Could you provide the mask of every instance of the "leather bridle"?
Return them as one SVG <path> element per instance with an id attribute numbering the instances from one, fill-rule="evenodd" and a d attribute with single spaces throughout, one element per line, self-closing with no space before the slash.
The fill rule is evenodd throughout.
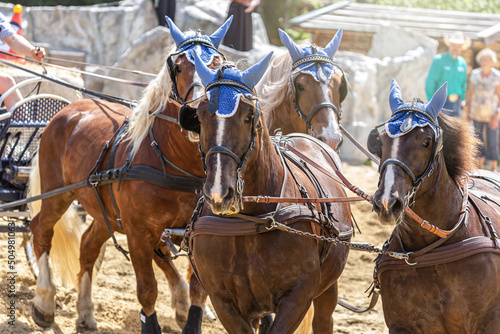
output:
<path id="1" fill-rule="evenodd" d="M 412 182 L 412 189 L 405 195 L 405 206 L 411 207 L 414 205 L 416 193 L 420 185 L 425 178 L 432 174 L 436 162 L 443 147 L 442 140 L 442 130 L 441 128 L 431 115 L 430 115 L 424 110 L 417 107 L 410 106 L 396 110 L 393 114 L 394 115 L 401 112 L 401 116 L 403 116 L 407 110 L 423 116 L 436 128 L 436 137 L 433 143 L 433 152 L 424 171 L 420 176 L 416 177 L 412 171 L 405 163 L 398 159 L 390 158 L 392 159 L 386 159 L 379 167 L 379 185 L 385 170 L 388 165 L 395 165 L 402 169 L 411 180 Z M 386 122 L 377 126 L 376 128 L 380 127 L 386 124 Z M 410 115 L 406 117 L 412 117 Z"/>
<path id="2" fill-rule="evenodd" d="M 329 102 L 323 102 L 313 107 L 309 114 L 305 114 L 300 108 L 297 102 L 294 80 L 295 76 L 309 67 L 314 66 L 321 68 L 320 64 L 332 64 L 334 68 L 338 68 L 342 73 L 344 75 L 343 71 L 330 57 L 315 53 L 315 54 L 301 58 L 293 63 L 291 72 L 289 85 L 291 90 L 293 106 L 299 117 L 305 121 L 306 133 L 310 130 L 312 135 L 315 136 L 315 135 L 312 129 L 311 121 L 319 110 L 323 108 L 331 108 L 335 113 L 339 122 L 342 117 L 342 110 L 340 106 L 338 108 L 333 104 Z M 308 66 L 298 69 L 298 67 L 305 64 L 309 64 Z M 322 79 L 321 83 L 328 85 L 328 81 L 324 82 Z M 314 47 L 312 51 L 317 52 Z"/>

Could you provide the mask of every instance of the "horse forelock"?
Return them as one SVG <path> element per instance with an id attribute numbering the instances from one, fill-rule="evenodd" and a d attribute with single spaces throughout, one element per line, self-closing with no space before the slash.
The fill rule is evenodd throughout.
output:
<path id="1" fill-rule="evenodd" d="M 261 103 L 262 114 L 264 115 L 268 127 L 273 125 L 273 120 L 278 117 L 276 109 L 284 100 L 288 87 L 289 79 L 291 74 L 292 60 L 288 52 L 278 55 L 271 60 L 271 63 L 257 86 L 257 94 Z"/>
<path id="2" fill-rule="evenodd" d="M 133 146 L 132 151 L 132 158 L 137 152 L 141 143 L 147 135 L 153 123 L 154 116 L 150 115 L 156 112 L 162 112 L 166 107 L 169 100 L 169 96 L 172 88 L 171 83 L 169 68 L 165 61 L 163 66 L 156 77 L 150 81 L 148 85 L 144 90 L 141 99 L 133 110 L 128 131 L 128 139 Z M 175 51 L 175 46 L 174 46 L 167 57 Z"/>

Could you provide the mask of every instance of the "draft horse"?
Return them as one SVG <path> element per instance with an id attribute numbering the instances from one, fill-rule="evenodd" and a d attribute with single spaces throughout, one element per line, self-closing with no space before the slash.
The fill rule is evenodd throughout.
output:
<path id="1" fill-rule="evenodd" d="M 304 205 L 242 204 L 242 195 L 325 197 L 346 196 L 342 186 L 324 174 L 319 174 L 293 154 L 279 145 L 292 145 L 331 173 L 340 168 L 340 159 L 333 149 L 315 138 L 302 134 L 272 139 L 260 114 L 259 104 L 253 89 L 265 70 L 271 58 L 271 54 L 243 73 L 230 65 L 224 65 L 217 71 L 207 68 L 195 54 L 196 68 L 208 95 L 201 101 L 196 111 L 190 110 L 192 123 L 185 126 L 199 133 L 202 162 L 207 174 L 204 190 L 204 202 L 208 204 L 203 207 L 202 216 L 196 219 L 196 210 L 188 235 L 190 249 L 196 272 L 211 299 L 220 320 L 229 333 L 253 333 L 252 324 L 260 317 L 275 312 L 274 321 L 268 330 L 268 334 L 293 333 L 313 302 L 314 309 L 313 329 L 315 333 L 333 333 L 332 314 L 337 303 L 337 280 L 344 268 L 348 253 L 346 246 L 332 244 L 299 235 L 277 230 L 278 223 L 296 229 L 301 234 L 305 232 L 320 235 L 336 235 L 345 240 L 350 240 L 352 233 L 350 206 L 346 203 L 314 207 Z"/>
<path id="2" fill-rule="evenodd" d="M 48 263 L 54 225 L 76 198 L 94 220 L 82 237 L 80 252 L 80 271 L 78 275 L 77 330 L 97 330 L 97 325 L 93 312 L 91 293 L 93 267 L 103 243 L 112 236 L 118 249 L 113 232 L 126 233 L 128 246 L 137 281 L 137 297 L 142 306 L 141 315 L 142 333 L 161 333 L 155 310 L 157 287 L 152 264 L 153 259 L 165 273 L 172 288 L 173 301 L 177 302 L 176 319 L 181 322 L 187 319 L 186 285 L 169 259 L 158 255 L 169 251 L 159 239 L 165 228 L 185 228 L 196 204 L 197 193 L 202 189 L 204 175 L 197 147 L 181 129 L 177 123 L 179 106 L 196 100 L 200 89 L 191 53 L 196 52 L 208 66 L 218 66 L 223 58 L 217 49 L 230 24 L 231 18 L 210 37 L 198 32 L 187 37 L 167 18 L 177 50 L 168 56 L 167 61 L 156 78 L 150 82 L 137 106 L 132 112 L 128 107 L 104 101 L 87 99 L 72 103 L 59 112 L 45 129 L 39 146 L 39 173 L 42 193 L 87 180 L 89 185 L 43 200 L 40 211 L 31 222 L 35 252 L 40 270 L 32 314 L 36 323 L 43 327 L 50 326 L 54 322 L 55 302 L 55 288 Z M 201 287 L 191 282 L 191 300 L 198 295 L 206 296 Z"/>
<path id="3" fill-rule="evenodd" d="M 495 174 L 483 171 L 474 174 L 477 143 L 467 123 L 459 119 L 440 114 L 447 97 L 446 83 L 437 91 L 427 105 L 418 99 L 404 104 L 399 86 L 393 80 L 390 93 L 391 118 L 385 123 L 383 132 L 379 135 L 375 132 L 370 135 L 368 145 L 371 151 L 381 157 L 379 186 L 374 197 L 374 209 L 378 214 L 382 224 L 397 226 L 385 245 L 385 249 L 406 254 L 406 261 L 382 256 L 377 259 L 375 277 L 382 296 L 385 320 L 391 334 L 402 333 L 476 333 L 489 334 L 498 333 L 500 326 L 500 214 L 500 178 Z M 424 220 L 419 223 L 405 212 L 405 206 L 411 206 L 415 213 Z M 438 237 L 420 226 L 433 224 L 432 230 Z"/>
<path id="4" fill-rule="evenodd" d="M 307 133 L 323 141 L 335 150 L 339 149 L 343 138 L 339 128 L 339 123 L 342 117 L 341 103 L 348 94 L 347 82 L 343 71 L 333 60 L 334 55 L 338 49 L 342 35 L 341 28 L 327 46 L 322 51 L 313 45 L 302 48 L 296 45 L 286 33 L 280 29 L 280 37 L 288 52 L 275 56 L 256 89 L 262 105 L 262 112 L 266 120 L 270 133 L 274 134 L 279 128 L 283 134 L 298 133 Z"/>

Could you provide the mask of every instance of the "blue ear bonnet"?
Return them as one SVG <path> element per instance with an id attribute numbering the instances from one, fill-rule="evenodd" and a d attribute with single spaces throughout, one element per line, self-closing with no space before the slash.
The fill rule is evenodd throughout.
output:
<path id="1" fill-rule="evenodd" d="M 215 86 L 207 90 L 206 94 L 210 101 L 207 110 L 210 114 L 216 113 L 217 116 L 222 117 L 232 117 L 236 112 L 242 95 L 252 95 L 252 91 L 244 81 L 243 72 L 240 71 L 233 67 L 223 67 L 218 71 L 214 80 L 221 80 L 225 79 L 234 81 L 242 84 L 243 88 L 226 85 Z"/>
<path id="2" fill-rule="evenodd" d="M 188 43 L 184 45 L 181 44 L 181 47 L 176 50 L 176 53 L 180 54 L 184 54 L 188 60 L 194 65 L 195 63 L 192 51 L 197 53 L 202 61 L 207 65 L 209 65 L 212 63 L 215 56 L 220 56 L 220 54 L 213 45 L 211 39 L 206 35 L 202 35 L 199 31 L 194 35 L 186 37 L 185 41 L 194 38 L 199 38 L 207 40 L 207 44 L 199 43 Z"/>
<path id="3" fill-rule="evenodd" d="M 430 126 L 433 130 L 437 138 L 438 135 L 436 127 L 438 125 L 437 120 L 435 120 L 427 113 L 425 108 L 426 106 L 422 101 L 415 98 L 413 102 L 404 104 L 394 111 L 390 119 L 385 124 L 386 133 L 393 138 L 401 136 L 407 133 L 417 127 L 421 127 Z"/>
<path id="4" fill-rule="evenodd" d="M 297 67 L 293 74 L 301 72 L 312 75 L 315 80 L 322 83 L 328 83 L 331 77 L 334 72 L 334 68 L 333 64 L 329 63 L 319 62 L 309 63 L 305 63 Z M 302 48 L 303 57 L 301 59 L 315 54 L 319 54 L 328 57 L 328 55 L 322 50 L 318 49 L 314 46 Z"/>

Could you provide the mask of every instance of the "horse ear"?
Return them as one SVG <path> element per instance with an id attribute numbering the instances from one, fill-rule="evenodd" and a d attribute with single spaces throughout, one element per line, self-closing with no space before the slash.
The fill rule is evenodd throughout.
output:
<path id="1" fill-rule="evenodd" d="M 296 45 L 286 32 L 279 28 L 279 32 L 280 38 L 283 43 L 288 50 L 289 53 L 293 61 L 294 62 L 303 57 L 304 55 L 303 51 Z"/>
<path id="2" fill-rule="evenodd" d="M 396 81 L 392 79 L 390 91 L 389 96 L 389 102 L 392 113 L 393 112 L 398 109 L 398 108 L 404 104 L 404 102 L 402 98 L 402 94 L 399 86 Z"/>
<path id="3" fill-rule="evenodd" d="M 231 15 L 220 28 L 213 33 L 209 38 L 217 49 L 220 45 L 222 40 L 225 36 L 231 24 L 233 19 L 233 15 Z"/>
<path id="4" fill-rule="evenodd" d="M 273 52 L 271 52 L 259 62 L 244 72 L 242 74 L 242 80 L 249 88 L 253 89 L 262 77 L 265 72 L 266 71 L 273 54 Z"/>
<path id="5" fill-rule="evenodd" d="M 427 112 L 433 116 L 436 120 L 445 103 L 446 103 L 447 97 L 447 82 L 445 82 L 434 94 L 430 101 L 425 108 Z"/>
<path id="6" fill-rule="evenodd" d="M 341 27 L 337 32 L 336 34 L 330 42 L 323 50 L 326 54 L 328 57 L 333 58 L 339 47 L 342 37 L 343 31 Z"/>
<path id="7" fill-rule="evenodd" d="M 374 154 L 376 156 L 380 159 L 381 159 L 383 145 L 380 139 L 380 135 L 377 129 L 372 129 L 369 134 L 367 140 L 367 147 L 370 153 Z"/>
<path id="8" fill-rule="evenodd" d="M 196 71 L 200 77 L 203 86 L 207 86 L 212 81 L 216 80 L 217 75 L 215 70 L 212 70 L 206 66 L 197 53 L 192 50 L 191 54 L 193 57 L 195 61 L 195 67 Z"/>
<path id="9" fill-rule="evenodd" d="M 181 43 L 186 39 L 186 36 L 184 34 L 175 24 L 168 16 L 165 16 L 166 21 L 167 21 L 170 32 L 171 35 L 173 39 L 177 46 Z"/>

